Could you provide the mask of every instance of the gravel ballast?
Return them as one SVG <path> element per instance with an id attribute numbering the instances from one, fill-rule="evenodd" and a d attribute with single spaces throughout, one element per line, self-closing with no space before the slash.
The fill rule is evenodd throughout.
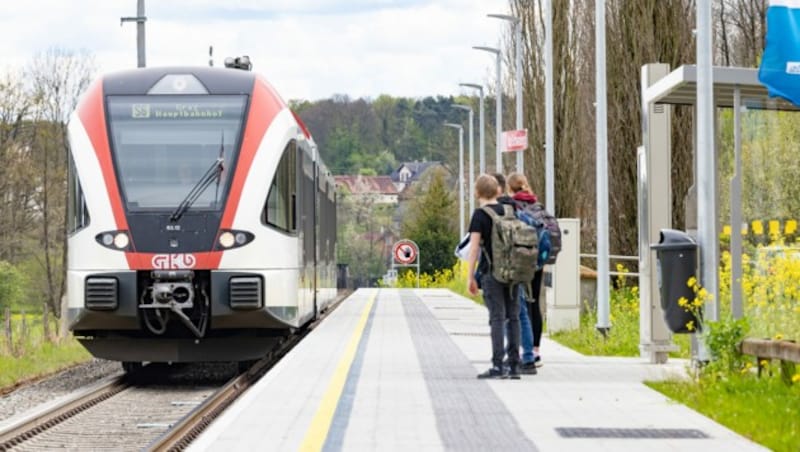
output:
<path id="1" fill-rule="evenodd" d="M 86 363 L 81 364 L 40 381 L 17 389 L 10 393 L 0 397 L 0 422 L 25 412 L 41 404 L 66 395 L 106 377 L 122 374 L 122 369 L 119 362 L 94 359 Z"/>

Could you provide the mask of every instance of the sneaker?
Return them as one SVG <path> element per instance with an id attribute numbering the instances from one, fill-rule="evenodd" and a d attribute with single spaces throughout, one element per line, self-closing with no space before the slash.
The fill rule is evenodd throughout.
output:
<path id="1" fill-rule="evenodd" d="M 502 379 L 507 378 L 507 374 L 501 369 L 496 367 L 493 367 L 482 373 L 477 375 L 477 379 Z"/>
<path id="2" fill-rule="evenodd" d="M 522 374 L 531 375 L 535 375 L 538 373 L 537 369 L 537 365 L 535 361 L 534 362 L 524 363 L 520 366 L 520 373 Z"/>
<path id="3" fill-rule="evenodd" d="M 510 379 L 514 379 L 518 380 L 521 379 L 520 370 L 519 371 L 520 366 L 512 366 L 509 371 L 508 374 L 508 378 Z"/>
<path id="4" fill-rule="evenodd" d="M 542 367 L 543 365 L 543 363 L 540 355 L 536 355 L 534 359 L 535 366 L 538 367 Z"/>

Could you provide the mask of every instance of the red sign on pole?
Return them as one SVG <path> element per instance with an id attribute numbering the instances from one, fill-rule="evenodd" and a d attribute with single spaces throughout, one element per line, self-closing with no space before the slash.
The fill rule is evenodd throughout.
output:
<path id="1" fill-rule="evenodd" d="M 410 264 L 415 261 L 418 253 L 417 247 L 413 242 L 405 240 L 401 240 L 396 243 L 393 248 L 393 255 L 396 261 L 397 262 L 404 265 Z"/>
<path id="2" fill-rule="evenodd" d="M 522 129 L 520 130 L 504 131 L 503 134 L 504 151 L 509 152 L 524 151 L 528 146 L 527 129 Z"/>

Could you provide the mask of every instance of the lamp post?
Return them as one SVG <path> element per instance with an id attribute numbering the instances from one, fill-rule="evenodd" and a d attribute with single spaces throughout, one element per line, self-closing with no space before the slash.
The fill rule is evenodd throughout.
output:
<path id="1" fill-rule="evenodd" d="M 515 36 L 515 45 L 514 49 L 515 55 L 515 62 L 516 108 L 516 130 L 523 130 L 522 79 L 522 28 L 520 19 L 511 15 L 495 14 L 489 14 L 488 17 L 495 18 L 507 21 L 511 23 L 513 27 Z M 520 173 L 524 172 L 524 150 L 517 152 L 516 160 L 516 171 Z"/>
<path id="2" fill-rule="evenodd" d="M 468 161 L 469 168 L 468 172 L 469 176 L 469 180 L 468 187 L 472 190 L 475 181 L 474 166 L 474 133 L 473 129 L 474 119 L 474 114 L 473 110 L 470 106 L 455 104 L 451 107 L 463 110 L 468 112 L 469 128 L 469 154 Z M 470 215 L 475 209 L 474 196 L 469 195 L 469 209 Z"/>
<path id="3" fill-rule="evenodd" d="M 596 0 L 595 5 L 595 56 L 596 128 L 596 191 L 597 213 L 597 321 L 596 328 L 605 335 L 611 327 L 610 318 L 609 259 L 608 206 L 607 118 L 606 59 L 605 0 Z"/>
<path id="4" fill-rule="evenodd" d="M 484 90 L 482 85 L 470 83 L 460 83 L 460 86 L 477 89 L 479 92 L 479 143 L 480 147 L 479 164 L 479 173 L 483 175 L 486 171 L 485 166 L 485 148 L 484 125 Z"/>
<path id="5" fill-rule="evenodd" d="M 502 95 L 501 72 L 501 53 L 499 49 L 480 46 L 474 46 L 473 49 L 489 52 L 495 54 L 496 58 L 496 166 L 495 171 L 502 173 L 503 171 L 501 148 L 502 126 Z"/>
<path id="6" fill-rule="evenodd" d="M 545 153 L 546 205 L 548 210 L 556 214 L 554 172 L 554 162 L 555 158 L 554 151 L 554 118 L 553 69 L 554 65 L 553 48 L 552 0 L 545 0 Z"/>
<path id="7" fill-rule="evenodd" d="M 463 172 L 463 127 L 458 124 L 444 122 L 444 125 L 453 128 L 458 129 L 459 133 L 459 173 L 458 177 L 459 193 L 459 226 L 460 230 L 459 241 L 464 235 L 465 231 L 464 218 L 465 214 L 464 209 L 464 195 Z"/>

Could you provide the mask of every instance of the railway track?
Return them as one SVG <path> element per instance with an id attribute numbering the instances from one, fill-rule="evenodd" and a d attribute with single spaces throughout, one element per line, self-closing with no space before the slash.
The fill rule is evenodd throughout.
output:
<path id="1" fill-rule="evenodd" d="M 281 341 L 268 355 L 256 362 L 246 371 L 223 384 L 211 382 L 170 384 L 159 383 L 156 375 L 142 377 L 139 373 L 116 378 L 90 388 L 69 399 L 32 414 L 0 431 L 0 451 L 73 450 L 111 449 L 116 450 L 183 450 L 218 416 L 328 316 L 347 295 L 343 295 L 318 319 L 303 329 Z M 149 365 L 141 371 L 148 374 Z"/>

